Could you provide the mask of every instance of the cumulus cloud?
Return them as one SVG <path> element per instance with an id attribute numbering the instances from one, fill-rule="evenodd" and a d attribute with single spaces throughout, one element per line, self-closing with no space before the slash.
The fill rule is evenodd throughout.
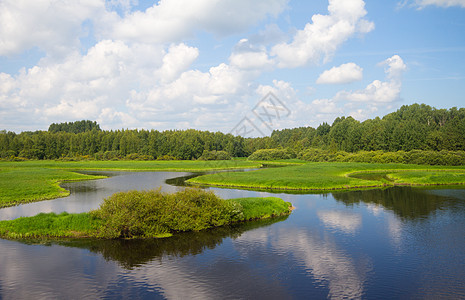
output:
<path id="1" fill-rule="evenodd" d="M 334 100 L 330 99 L 317 99 L 312 101 L 311 105 L 313 110 L 320 114 L 335 114 L 340 113 L 342 112 L 341 108 L 338 107 L 336 102 Z"/>
<path id="2" fill-rule="evenodd" d="M 10 108 L 16 110 L 23 109 L 23 113 L 28 115 L 30 119 L 41 119 L 45 122 L 74 118 L 84 118 L 96 119 L 102 114 L 105 107 L 116 107 L 121 110 L 132 89 L 146 89 L 154 84 L 156 79 L 154 70 L 163 70 L 163 59 L 171 54 L 171 52 L 165 53 L 161 47 L 134 44 L 129 46 L 120 41 L 113 41 L 105 40 L 98 43 L 83 55 L 77 52 L 72 53 L 60 62 L 53 62 L 49 60 L 43 60 L 37 65 L 14 76 L 2 73 L 0 75 L 3 80 L 0 86 L 2 103 L 6 103 Z"/>
<path id="3" fill-rule="evenodd" d="M 215 124 L 216 128 L 227 131 L 233 128 L 234 122 L 238 122 L 245 112 L 251 108 L 244 99 L 253 97 L 255 101 L 258 97 L 249 83 L 257 74 L 241 70 L 231 65 L 222 63 L 204 72 L 197 70 L 188 70 L 182 73 L 174 80 L 170 82 L 163 82 L 146 90 L 134 92 L 126 102 L 126 106 L 132 115 L 136 115 L 141 122 L 148 122 L 156 120 L 172 124 L 176 128 L 188 128 L 194 126 L 198 128 L 208 128 L 209 123 Z"/>
<path id="4" fill-rule="evenodd" d="M 36 47 L 48 53 L 61 56 L 73 49 L 79 46 L 79 39 L 85 32 L 83 28 L 83 22 L 89 19 L 105 14 L 105 4 L 103 0 L 89 1 L 76 1 L 72 0 L 56 1 L 52 0 L 34 1 L 26 1 L 6 0 L 0 2 L 0 55 L 12 55 L 21 53 L 26 50 Z"/>
<path id="5" fill-rule="evenodd" d="M 345 100 L 359 102 L 384 103 L 390 103 L 399 99 L 402 84 L 401 81 L 401 75 L 406 70 L 406 66 L 401 57 L 397 55 L 394 55 L 381 63 L 381 65 L 387 66 L 385 70 L 387 81 L 376 80 L 371 83 L 364 89 L 352 92 L 344 91 L 338 92 L 334 99 L 341 100 Z"/>
<path id="6" fill-rule="evenodd" d="M 163 0 L 144 11 L 136 11 L 121 18 L 115 18 L 104 34 L 116 39 L 120 39 L 128 41 L 140 41 L 160 43 L 178 41 L 193 36 L 197 30 L 203 30 L 221 36 L 239 32 L 264 19 L 267 15 L 276 16 L 286 7 L 287 0 L 259 0 L 255 1 L 241 0 L 229 0 L 221 1 L 201 0 L 197 1 L 183 0 Z"/>
<path id="7" fill-rule="evenodd" d="M 357 33 L 363 34 L 369 32 L 374 29 L 374 24 L 364 18 L 367 13 L 364 7 L 365 3 L 361 0 L 330 0 L 328 8 L 329 15 L 322 15 L 318 14 L 312 16 L 312 23 L 308 23 L 303 30 L 298 30 L 291 43 L 281 43 L 274 46 L 271 52 L 278 62 L 278 66 L 284 68 L 303 66 L 311 62 L 318 62 L 322 56 L 326 61 L 332 56 L 341 44 Z"/>
<path id="8" fill-rule="evenodd" d="M 354 63 L 348 63 L 340 65 L 339 67 L 334 67 L 329 70 L 324 71 L 319 77 L 315 83 L 322 84 L 339 84 L 348 83 L 361 80 L 363 76 L 363 69 L 359 66 Z"/>
<path id="9" fill-rule="evenodd" d="M 300 119 L 307 120 L 307 125 L 318 126 L 323 121 L 331 123 L 337 117 L 344 115 L 349 115 L 358 120 L 366 119 L 373 116 L 374 113 L 379 113 L 379 109 L 388 110 L 392 109 L 395 103 L 400 99 L 400 95 L 402 83 L 401 78 L 406 69 L 406 65 L 400 56 L 395 55 L 378 64 L 378 66 L 384 66 L 386 77 L 384 81 L 379 80 L 375 80 L 362 89 L 354 91 L 348 91 L 344 90 L 337 92 L 334 97 L 325 99 L 316 99 L 309 103 L 298 100 L 295 106 L 296 115 Z M 314 119 L 308 119 L 310 115 Z"/>
<path id="10" fill-rule="evenodd" d="M 24 1 L 6 0 L 0 3 L 0 55 L 12 55 L 21 53 L 26 50 L 36 47 L 44 51 L 49 55 L 62 56 L 71 50 L 80 48 L 80 39 L 89 34 L 89 29 L 85 22 L 90 22 L 92 30 L 97 34 L 99 39 L 109 39 L 135 42 L 140 43 L 166 43 L 179 42 L 194 35 L 199 29 L 221 36 L 240 32 L 269 16 L 276 16 L 285 9 L 287 0 L 260 0 L 256 1 L 238 0 L 217 1 L 205 0 L 196 1 L 182 0 L 163 0 L 143 11 L 130 11 L 134 1 L 128 0 L 114 0 L 107 2 L 103 0 L 87 1 L 63 0 Z M 123 16 L 118 15 L 113 9 L 120 9 L 124 12 Z"/>
<path id="11" fill-rule="evenodd" d="M 265 46 L 256 46 L 250 43 L 248 39 L 241 39 L 235 48 L 229 59 L 231 64 L 241 69 L 260 69 L 269 68 L 273 66 L 273 61 L 269 59 Z"/>
<path id="12" fill-rule="evenodd" d="M 184 70 L 185 72 L 197 58 L 199 54 L 198 48 L 190 47 L 182 43 L 178 45 L 172 45 L 168 51 L 168 52 L 163 58 L 163 63 L 162 67 L 159 71 L 160 75 L 162 81 L 167 82 L 171 81 L 177 78 Z"/>
<path id="13" fill-rule="evenodd" d="M 0 116 L 3 121 L 13 112 L 40 123 L 42 128 L 51 123 L 83 118 L 98 120 L 104 129 L 130 127 L 185 128 L 189 127 L 228 130 L 258 101 L 265 91 L 274 91 L 283 101 L 298 103 L 289 120 L 298 125 L 297 115 L 304 120 L 309 116 L 300 114 L 311 112 L 318 116 L 340 112 L 335 99 L 320 99 L 308 104 L 298 101 L 295 91 L 289 82 L 277 80 L 270 86 L 254 82 L 263 72 L 281 67 L 294 68 L 323 58 L 328 59 L 343 42 L 356 34 L 372 31 L 374 24 L 365 19 L 366 13 L 363 0 L 329 0 L 328 15 L 314 15 L 311 22 L 296 34 L 290 43 L 285 42 L 286 36 L 277 25 L 269 25 L 262 31 L 238 42 L 225 63 L 218 62 L 204 71 L 191 67 L 200 55 L 199 49 L 188 45 L 188 39 L 200 31 L 222 36 L 243 31 L 270 16 L 276 16 L 286 8 L 288 0 L 236 0 L 214 1 L 162 0 L 143 11 L 132 10 L 135 0 L 56 1 L 47 0 L 29 2 L 6 0 L 0 2 L 0 56 L 22 54 L 26 49 L 37 48 L 45 52 L 45 56 L 32 67 L 13 74 L 0 73 Z M 321 81 L 340 82 L 354 80 L 362 71 L 360 67 L 348 64 L 329 70 L 334 76 L 322 75 Z M 3 124 L 3 128 L 22 129 L 19 122 L 7 122 Z M 95 44 L 88 47 L 81 44 L 86 38 Z"/>

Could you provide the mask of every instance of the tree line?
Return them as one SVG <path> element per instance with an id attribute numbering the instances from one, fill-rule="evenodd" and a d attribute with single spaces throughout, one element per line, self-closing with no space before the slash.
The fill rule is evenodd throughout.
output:
<path id="1" fill-rule="evenodd" d="M 419 150 L 438 151 L 465 151 L 465 108 L 437 109 L 424 104 L 414 104 L 407 106 L 403 106 L 398 110 L 381 118 L 370 119 L 360 122 L 350 117 L 339 117 L 332 124 L 324 123 L 315 128 L 311 127 L 277 130 L 267 137 L 249 138 L 218 132 L 201 131 L 192 129 L 159 131 L 155 130 L 101 130 L 96 122 L 82 121 L 49 125 L 49 131 L 22 132 L 18 134 L 13 132 L 0 131 L 0 158 L 5 159 L 23 158 L 28 159 L 46 159 L 85 158 L 106 160 L 111 159 L 181 159 L 186 160 L 195 159 L 222 151 L 226 152 L 233 157 L 247 157 L 260 149 L 286 149 L 285 155 L 306 158 L 311 156 L 315 149 L 328 153 L 356 153 L 370 151 L 390 152 Z"/>
<path id="2" fill-rule="evenodd" d="M 381 118 L 370 119 L 360 122 L 350 117 L 337 117 L 331 126 L 325 122 L 316 128 L 304 127 L 274 131 L 270 137 L 281 147 L 289 147 L 298 152 L 305 149 L 314 148 L 333 151 L 343 151 L 352 153 L 360 151 L 375 151 L 379 150 L 393 152 L 397 151 L 428 150 L 436 151 L 447 150 L 453 151 L 460 150 L 465 150 L 465 108 L 436 109 L 424 104 L 413 104 L 408 106 L 403 106 L 395 112 L 389 114 Z"/>
<path id="3" fill-rule="evenodd" d="M 185 130 L 169 130 L 161 132 L 156 130 L 132 130 L 100 131 L 95 128 L 81 133 L 39 131 L 16 134 L 12 132 L 1 132 L 0 137 L 0 157 L 7 159 L 13 157 L 32 159 L 86 158 L 107 160 L 127 158 L 140 159 L 180 159 L 184 160 L 197 159 L 206 151 L 225 151 L 235 157 L 246 157 L 250 151 L 246 150 L 246 139 L 219 132 L 198 131 L 193 129 Z"/>

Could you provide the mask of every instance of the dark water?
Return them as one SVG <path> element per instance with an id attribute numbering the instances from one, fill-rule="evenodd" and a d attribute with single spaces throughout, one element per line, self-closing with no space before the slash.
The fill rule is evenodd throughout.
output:
<path id="1" fill-rule="evenodd" d="M 83 240 L 28 244 L 15 241 L 0 240 L 0 299 L 59 298 L 75 299 L 90 298 L 249 299 L 323 299 L 327 298 L 366 299 L 465 299 L 465 189 L 434 189 L 392 188 L 384 190 L 305 195 L 273 194 L 293 203 L 296 209 L 289 217 L 252 223 L 195 233 L 182 234 L 168 239 L 125 241 L 99 241 Z M 85 211 L 97 207 L 102 198 L 116 191 L 128 189 L 147 189 L 161 186 L 168 192 L 178 188 L 164 183 L 167 178 L 189 175 L 187 173 L 155 173 L 113 173 L 109 179 L 68 184 L 73 193 L 71 197 L 0 210 L 0 218 L 12 218 L 44 211 Z M 268 196 L 269 193 L 226 189 L 214 189 L 221 197 Z"/>

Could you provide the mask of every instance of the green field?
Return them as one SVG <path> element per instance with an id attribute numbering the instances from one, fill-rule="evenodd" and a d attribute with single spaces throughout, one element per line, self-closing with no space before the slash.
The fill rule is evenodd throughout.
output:
<path id="1" fill-rule="evenodd" d="M 0 208 L 16 205 L 22 203 L 51 199 L 69 195 L 68 191 L 59 187 L 59 182 L 96 179 L 103 178 L 102 176 L 94 176 L 79 174 L 71 171 L 86 170 L 109 170 L 132 171 L 189 171 L 187 172 L 227 169 L 259 168 L 261 164 L 256 162 L 240 161 L 233 160 L 227 161 L 84 161 L 72 162 L 50 161 L 42 161 L 6 162 L 4 161 L 0 162 Z"/>
<path id="2" fill-rule="evenodd" d="M 212 174 L 196 177 L 187 181 L 194 184 L 241 188 L 269 189 L 284 190 L 305 190 L 322 191 L 329 190 L 370 188 L 400 185 L 448 185 L 465 184 L 465 166 L 455 167 L 411 165 L 403 164 L 379 164 L 357 163 L 336 163 L 325 162 L 321 163 L 308 163 L 296 166 L 263 169 L 247 172 L 233 172 Z"/>

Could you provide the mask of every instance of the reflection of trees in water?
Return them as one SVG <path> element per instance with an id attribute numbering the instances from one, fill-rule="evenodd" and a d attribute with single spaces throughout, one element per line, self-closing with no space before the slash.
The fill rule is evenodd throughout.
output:
<path id="1" fill-rule="evenodd" d="M 429 215 L 437 210 L 447 207 L 453 210 L 456 202 L 457 204 L 457 199 L 450 197 L 443 196 L 430 193 L 426 190 L 409 187 L 391 187 L 393 188 L 383 189 L 369 190 L 333 193 L 333 197 L 338 201 L 345 203 L 346 205 L 350 205 L 362 202 L 367 203 L 371 203 L 380 205 L 392 211 L 403 219 L 414 219 L 425 218 Z"/>
<path id="2" fill-rule="evenodd" d="M 194 173 L 189 175 L 178 177 L 170 178 L 165 181 L 165 183 L 170 185 L 177 186 L 188 186 L 190 185 L 185 182 L 189 179 L 203 175 L 208 174 L 205 172 L 196 172 Z"/>
<path id="3" fill-rule="evenodd" d="M 276 218 L 243 223 L 231 226 L 227 226 L 196 232 L 189 232 L 177 234 L 169 238 L 155 239 L 123 240 L 92 240 L 92 239 L 65 241 L 53 241 L 52 244 L 88 249 L 93 252 L 102 254 L 105 259 L 118 262 L 123 268 L 130 269 L 143 265 L 155 259 L 160 259 L 164 256 L 168 255 L 180 257 L 202 253 L 206 249 L 213 249 L 222 243 L 224 238 L 236 238 L 246 231 L 261 227 L 268 226 L 277 222 L 284 221 L 289 216 L 285 216 Z"/>

